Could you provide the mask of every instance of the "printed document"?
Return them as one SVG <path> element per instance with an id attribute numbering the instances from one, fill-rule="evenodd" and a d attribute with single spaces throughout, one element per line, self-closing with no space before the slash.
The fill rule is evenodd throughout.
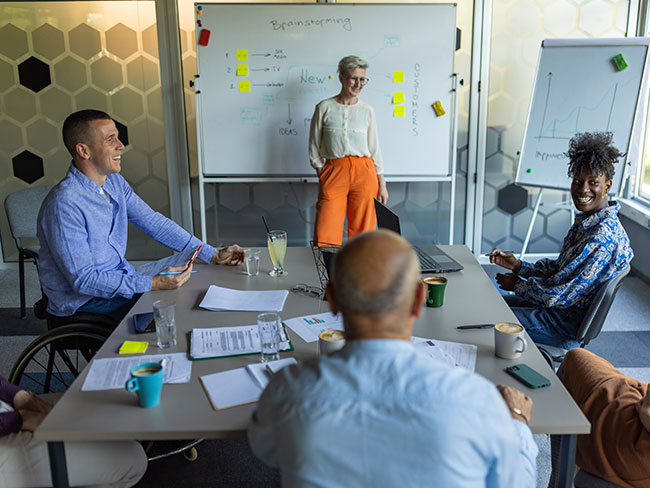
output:
<path id="1" fill-rule="evenodd" d="M 164 359 L 163 372 L 163 382 L 171 384 L 176 383 L 186 383 L 190 381 L 192 364 L 185 353 L 164 354 L 130 357 L 94 359 L 90 366 L 89 372 L 80 391 L 90 391 L 120 389 L 124 389 L 125 383 L 130 377 L 130 369 L 142 363 L 153 362 L 158 363 Z"/>
<path id="2" fill-rule="evenodd" d="M 259 333 L 259 329 L 257 325 L 248 325 L 246 326 L 208 328 L 196 328 L 192 330 L 190 349 L 190 355 L 192 359 L 214 358 L 228 356 L 261 353 L 261 345 Z M 292 347 L 289 338 L 285 329 L 281 326 L 280 335 L 280 351 L 292 350 Z"/>
<path id="3" fill-rule="evenodd" d="M 247 311 L 270 312 L 281 312 L 289 292 L 288 290 L 245 291 L 232 289 L 211 285 L 208 290 L 199 307 L 214 311 Z"/>
<path id="4" fill-rule="evenodd" d="M 283 322 L 294 331 L 306 342 L 314 342 L 318 340 L 320 333 L 324 330 L 331 329 L 343 331 L 344 330 L 342 314 L 335 315 L 329 312 L 319 314 L 304 316 L 286 320 Z"/>
<path id="5" fill-rule="evenodd" d="M 471 371 L 475 371 L 477 354 L 477 345 L 422 338 L 413 336 L 411 340 L 415 345 L 418 351 L 436 359 L 456 367 L 462 367 Z"/>

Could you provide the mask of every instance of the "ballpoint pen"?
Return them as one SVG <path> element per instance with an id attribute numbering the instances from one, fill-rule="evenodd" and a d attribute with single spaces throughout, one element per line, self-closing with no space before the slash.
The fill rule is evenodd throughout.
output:
<path id="1" fill-rule="evenodd" d="M 181 274 L 185 271 L 172 271 L 170 272 L 162 272 L 158 274 L 160 275 L 176 275 Z M 191 273 L 197 273 L 200 271 L 198 270 L 192 270 Z"/>
<path id="2" fill-rule="evenodd" d="M 503 253 L 505 254 L 506 253 L 514 254 L 515 251 L 497 251 L 499 252 L 494 252 L 486 253 L 485 256 L 490 257 L 496 256 Z"/>
<path id="3" fill-rule="evenodd" d="M 495 324 L 477 324 L 475 325 L 467 325 L 457 326 L 456 329 L 466 330 L 469 329 L 486 329 L 493 328 Z"/>

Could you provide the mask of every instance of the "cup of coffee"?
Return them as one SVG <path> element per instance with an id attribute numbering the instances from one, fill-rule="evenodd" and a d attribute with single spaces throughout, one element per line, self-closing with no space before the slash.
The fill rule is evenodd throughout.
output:
<path id="1" fill-rule="evenodd" d="M 342 348 L 345 344 L 344 333 L 339 330 L 327 329 L 322 331 L 319 335 L 319 355 L 326 355 L 336 351 Z"/>
<path id="2" fill-rule="evenodd" d="M 444 299 L 444 294 L 447 283 L 447 279 L 444 277 L 434 276 L 424 278 L 424 282 L 427 286 L 427 298 L 426 303 L 428 307 L 442 307 Z"/>
<path id="3" fill-rule="evenodd" d="M 527 342 L 524 336 L 524 327 L 518 324 L 508 322 L 498 323 L 494 326 L 495 335 L 495 355 L 504 359 L 515 359 L 520 357 L 522 353 L 526 350 Z"/>
<path id="4" fill-rule="evenodd" d="M 151 362 L 152 363 L 144 363 L 133 367 L 130 371 L 131 378 L 124 384 L 127 391 L 137 393 L 140 406 L 148 408 L 160 404 L 161 391 L 163 383 L 163 364 Z"/>

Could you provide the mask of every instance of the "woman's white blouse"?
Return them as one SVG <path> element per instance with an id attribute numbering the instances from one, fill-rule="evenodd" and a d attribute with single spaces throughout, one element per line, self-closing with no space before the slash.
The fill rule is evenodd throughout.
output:
<path id="1" fill-rule="evenodd" d="M 383 174 L 383 162 L 378 142 L 377 127 L 373 108 L 361 100 L 353 105 L 340 104 L 331 98 L 322 101 L 317 104 L 311 122 L 309 144 L 309 154 L 311 166 L 317 169 L 322 168 L 326 159 L 334 159 L 349 156 L 371 157 L 374 162 L 377 174 Z"/>

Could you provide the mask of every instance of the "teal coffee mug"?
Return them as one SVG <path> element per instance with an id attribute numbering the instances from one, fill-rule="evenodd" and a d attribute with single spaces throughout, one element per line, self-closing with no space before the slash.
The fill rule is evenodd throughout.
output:
<path id="1" fill-rule="evenodd" d="M 140 406 L 145 407 L 153 407 L 160 403 L 161 392 L 163 383 L 163 366 L 159 363 L 155 363 L 151 362 L 138 365 L 134 367 L 130 370 L 131 378 L 125 384 L 126 390 L 130 392 L 137 392 Z"/>

